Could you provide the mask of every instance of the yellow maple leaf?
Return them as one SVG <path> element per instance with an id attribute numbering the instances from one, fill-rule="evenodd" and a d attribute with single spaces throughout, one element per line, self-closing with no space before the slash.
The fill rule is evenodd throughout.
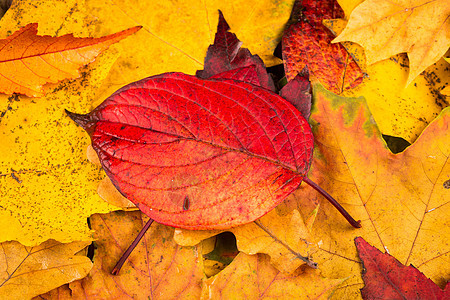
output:
<path id="1" fill-rule="evenodd" d="M 442 59 L 428 68 L 414 79 L 407 87 L 409 69 L 406 54 L 399 54 L 385 60 L 366 66 L 363 47 L 351 42 L 343 42 L 344 46 L 351 54 L 368 75 L 361 84 L 354 88 L 346 90 L 341 96 L 356 97 L 363 96 L 366 100 L 370 110 L 378 125 L 380 130 L 383 134 L 403 138 L 412 144 L 423 130 L 449 103 L 445 96 L 444 87 L 450 84 L 450 79 L 447 75 L 448 64 Z M 346 22 L 341 19 L 323 21 L 324 25 L 336 35 L 343 31 Z"/>
<path id="2" fill-rule="evenodd" d="M 250 255 L 258 253 L 263 253 L 269 255 L 271 263 L 279 270 L 285 273 L 293 273 L 297 268 L 306 263 L 311 267 L 315 267 L 315 263 L 308 259 L 310 255 L 315 252 L 315 248 L 312 242 L 312 238 L 301 217 L 298 211 L 294 210 L 285 215 L 276 209 L 274 209 L 256 221 L 226 230 L 233 233 L 236 237 L 238 250 Z M 184 246 L 190 246 L 195 245 L 206 239 L 224 231 L 193 231 L 180 229 L 176 228 L 174 238 L 177 243 Z"/>
<path id="3" fill-rule="evenodd" d="M 384 249 L 405 265 L 412 264 L 442 287 L 446 280 L 450 270 L 447 263 L 450 250 L 447 241 L 450 235 L 450 212 L 446 207 L 450 198 L 450 190 L 446 184 L 450 178 L 450 146 L 449 142 L 450 108 L 444 109 L 440 116 L 428 126 L 416 142 L 400 154 L 395 155 L 390 152 L 383 141 L 363 98 L 346 98 L 337 96 L 327 91 L 322 86 L 314 85 L 315 104 L 311 118 L 316 144 L 311 170 L 308 176 L 337 198 L 353 217 L 362 220 L 362 228 L 356 230 L 349 227 L 343 219 L 330 204 L 321 201 L 321 206 L 314 225 L 312 235 L 321 242 L 318 251 L 313 256 L 324 276 L 333 278 L 350 277 L 333 295 L 338 299 L 353 299 L 360 296 L 359 290 L 363 285 L 361 277 L 361 266 L 353 240 L 358 235 L 380 249 Z M 288 199 L 284 204 L 304 213 L 315 209 L 320 195 L 308 188 L 301 186 L 292 199 Z"/>
<path id="4" fill-rule="evenodd" d="M 4 113 L 1 119 L 0 137 L 3 141 L 0 146 L 0 154 L 2 158 L 0 162 L 0 192 L 1 198 L 0 221 L 2 225 L 0 229 L 0 241 L 16 240 L 27 246 L 34 246 L 50 238 L 64 242 L 76 240 L 91 240 L 91 234 L 85 219 L 95 212 L 107 212 L 117 208 L 104 202 L 97 194 L 94 179 L 100 180 L 103 176 L 99 169 L 88 162 L 84 156 L 88 141 L 67 118 L 64 112 L 65 107 L 87 108 L 90 100 L 95 97 L 95 89 L 104 77 L 118 54 L 107 53 L 85 70 L 81 79 L 48 87 L 46 96 L 35 101 L 30 98 L 15 95 L 11 96 L 0 95 L 0 108 Z"/>
<path id="5" fill-rule="evenodd" d="M 403 0 L 388 1 L 384 0 L 367 0 L 355 8 L 351 14 L 346 29 L 332 42 L 352 41 L 363 46 L 369 64 L 388 58 L 396 54 L 404 52 L 408 53 L 410 68 L 407 84 L 408 86 L 421 72 L 441 58 L 450 46 L 450 37 L 448 33 L 450 29 L 450 2 L 445 0 L 434 0 L 430 1 L 420 0 L 409 1 Z"/>
<path id="6" fill-rule="evenodd" d="M 213 43 L 218 20 L 218 10 L 221 10 L 232 30 L 243 43 L 243 47 L 249 48 L 252 53 L 257 53 L 268 67 L 282 62 L 277 58 L 273 56 L 273 52 L 281 38 L 281 33 L 289 17 L 292 6 L 292 0 L 273 1 L 269 0 L 228 1 L 214 0 L 196 2 L 190 1 L 179 2 L 161 1 L 140 1 L 136 2 L 87 0 L 86 4 L 88 16 L 92 19 L 98 34 L 105 35 L 127 28 L 138 25 L 144 26 L 136 36 L 140 40 L 126 39 L 117 46 L 125 50 L 119 58 L 102 87 L 100 99 L 105 99 L 122 86 L 145 77 L 166 72 L 182 72 L 188 74 L 195 74 L 196 70 L 203 69 L 203 63 L 208 46 Z"/>
<path id="7" fill-rule="evenodd" d="M 271 259 L 266 255 L 248 255 L 241 252 L 228 267 L 217 275 L 204 281 L 203 268 L 201 255 L 203 244 L 194 247 L 180 246 L 173 241 L 174 228 L 154 223 L 117 276 L 110 275 L 110 271 L 133 238 L 149 219 L 142 212 L 116 212 L 103 215 L 97 214 L 91 218 L 92 226 L 96 231 L 97 246 L 93 269 L 87 277 L 52 291 L 40 297 L 44 299 L 53 299 L 60 297 L 67 300 L 68 288 L 73 299 L 117 299 L 126 295 L 138 299 L 145 299 L 150 296 L 156 299 L 165 299 L 180 298 L 184 299 L 215 298 L 222 289 L 224 298 L 242 298 L 246 296 L 253 298 L 257 295 L 260 299 L 278 297 L 285 299 L 327 298 L 345 279 L 324 278 L 315 270 L 308 267 L 300 268 L 289 274 L 282 273 L 271 265 Z M 266 246 L 274 245 L 273 241 Z"/>

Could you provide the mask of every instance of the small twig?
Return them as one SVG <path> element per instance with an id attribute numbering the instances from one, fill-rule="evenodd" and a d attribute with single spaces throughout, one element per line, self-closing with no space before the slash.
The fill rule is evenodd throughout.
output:
<path id="1" fill-rule="evenodd" d="M 322 195 L 339 211 L 354 228 L 361 228 L 361 221 L 359 220 L 357 221 L 351 217 L 349 213 L 330 195 L 324 190 L 314 182 L 309 179 L 306 175 L 303 179 L 303 181 L 309 185 L 317 191 Z"/>
<path id="2" fill-rule="evenodd" d="M 141 230 L 138 235 L 119 260 L 111 272 L 112 275 L 118 275 L 119 272 L 125 262 L 131 253 L 138 244 L 153 222 L 153 219 L 150 219 Z"/>

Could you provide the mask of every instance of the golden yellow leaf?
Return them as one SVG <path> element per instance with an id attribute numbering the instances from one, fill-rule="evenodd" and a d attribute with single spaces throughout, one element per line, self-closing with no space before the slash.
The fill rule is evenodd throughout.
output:
<path id="1" fill-rule="evenodd" d="M 69 284 L 65 284 L 44 294 L 42 294 L 31 299 L 34 300 L 48 300 L 52 299 L 63 300 L 67 300 L 65 299 L 71 300 L 72 298 L 72 292 L 70 288 L 69 289 Z"/>
<path id="2" fill-rule="evenodd" d="M 446 96 L 450 96 L 450 86 L 445 87 L 442 91 L 441 89 L 441 92 L 442 94 Z"/>
<path id="3" fill-rule="evenodd" d="M 445 0 L 434 0 L 430 1 L 420 0 L 409 1 L 403 0 L 390 1 L 386 0 L 366 0 L 352 11 L 346 29 L 332 42 L 352 41 L 364 47 L 368 65 L 400 53 L 407 52 L 409 60 L 410 70 L 406 84 L 408 85 L 423 71 L 441 58 L 450 46 L 450 37 L 448 33 L 450 29 L 450 2 Z"/>
<path id="4" fill-rule="evenodd" d="M 247 255 L 241 252 L 229 266 L 218 274 L 204 281 L 201 299 L 327 299 L 332 293 L 334 289 L 342 283 L 345 279 L 331 279 L 322 277 L 317 270 L 306 267 L 298 269 L 294 274 L 288 275 L 281 273 L 270 264 L 270 258 L 264 254 L 252 255 Z"/>
<path id="5" fill-rule="evenodd" d="M 316 141 L 312 166 L 308 177 L 319 184 L 332 195 L 356 218 L 362 220 L 362 229 L 352 229 L 329 203 L 320 201 L 321 205 L 313 227 L 313 235 L 319 242 L 320 250 L 313 255 L 323 276 L 332 278 L 351 277 L 334 294 L 335 299 L 354 299 L 360 297 L 359 289 L 363 286 L 361 278 L 361 267 L 353 240 L 356 236 L 361 236 L 370 243 L 380 249 L 384 249 L 405 265 L 412 264 L 442 287 L 449 278 L 450 271 L 448 262 L 450 251 L 448 240 L 450 236 L 450 212 L 447 208 L 450 191 L 445 183 L 450 179 L 450 130 L 450 108 L 445 109 L 438 118 L 429 125 L 415 143 L 400 154 L 394 155 L 388 150 L 368 109 L 363 98 L 348 98 L 340 97 L 326 91 L 322 86 L 314 85 L 315 105 L 311 114 L 312 126 Z M 306 214 L 315 209 L 320 196 L 309 188 L 301 186 L 295 194 L 295 198 L 290 198 L 285 205 L 295 208 Z"/>
<path id="6" fill-rule="evenodd" d="M 450 84 L 450 77 L 446 76 L 446 64 L 442 59 L 414 79 L 413 83 L 404 88 L 408 74 L 407 59 L 402 55 L 398 55 L 390 59 L 382 61 L 372 65 L 369 65 L 367 70 L 369 77 L 365 79 L 361 85 L 352 90 L 346 91 L 342 96 L 358 97 L 362 97 L 366 98 L 369 107 L 380 129 L 383 134 L 401 137 L 410 142 L 414 142 L 426 126 L 436 118 L 443 108 L 448 106 L 449 102 L 444 96 L 440 95 L 440 91 L 445 85 Z"/>
<path id="7" fill-rule="evenodd" d="M 40 245 L 35 247 L 26 247 L 15 241 L 1 243 L 0 252 L 0 299 L 29 299 L 33 297 L 46 292 L 66 283 L 82 278 L 87 275 L 92 267 L 92 263 L 87 257 L 80 255 L 73 255 L 90 244 L 90 242 L 73 242 L 65 245 L 55 241 L 47 241 Z"/>
<path id="8" fill-rule="evenodd" d="M 354 9 L 356 7 L 363 2 L 365 1 L 363 0 L 337 0 L 337 1 L 343 10 L 345 14 L 345 17 L 347 20 L 351 13 Z"/>
<path id="9" fill-rule="evenodd" d="M 64 81 L 57 85 L 47 87 L 47 96 L 36 101 L 30 98 L 14 95 L 9 97 L 0 95 L 0 108 L 2 112 L 0 135 L 2 142 L 0 146 L 0 167 L 1 223 L 7 225 L 0 228 L 0 241 L 17 240 L 27 246 L 35 246 L 50 238 L 64 242 L 93 239 L 85 219 L 95 212 L 108 212 L 116 208 L 104 202 L 96 193 L 97 182 L 103 177 L 101 170 L 87 161 L 85 151 L 88 140 L 64 113 L 64 108 L 87 109 L 91 98 L 95 98 L 95 91 L 118 55 L 106 53 L 87 69 L 83 70 L 83 78 L 72 81 Z"/>
<path id="10" fill-rule="evenodd" d="M 121 208 L 124 210 L 137 210 L 138 208 L 129 200 L 122 195 L 113 185 L 111 181 L 107 176 L 100 181 L 97 190 L 99 196 L 110 204 Z"/>

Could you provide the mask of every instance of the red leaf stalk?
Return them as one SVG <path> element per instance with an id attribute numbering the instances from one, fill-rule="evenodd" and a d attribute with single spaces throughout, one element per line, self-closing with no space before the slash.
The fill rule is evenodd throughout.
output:
<path id="1" fill-rule="evenodd" d="M 305 182 L 317 191 L 322 195 L 339 211 L 354 228 L 361 228 L 361 221 L 359 220 L 357 221 L 351 217 L 349 213 L 330 195 L 324 190 L 314 182 L 309 179 L 306 175 L 303 179 L 304 183 Z"/>
<path id="2" fill-rule="evenodd" d="M 150 219 L 145 225 L 139 233 L 138 235 L 119 260 L 111 272 L 112 275 L 118 275 L 119 272 L 121 268 L 131 253 L 138 244 L 153 222 L 153 219 Z"/>

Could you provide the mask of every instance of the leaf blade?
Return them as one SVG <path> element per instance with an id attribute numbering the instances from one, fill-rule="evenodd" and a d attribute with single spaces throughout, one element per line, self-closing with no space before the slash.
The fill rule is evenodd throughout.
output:
<path id="1" fill-rule="evenodd" d="M 163 224 L 191 229 L 212 229 L 227 228 L 252 221 L 266 213 L 280 202 L 297 187 L 308 170 L 313 144 L 312 134 L 306 121 L 295 108 L 282 98 L 262 88 L 249 84 L 232 80 L 203 80 L 179 73 L 169 73 L 152 77 L 129 85 L 119 90 L 88 115 L 77 117 L 78 122 L 91 134 L 92 142 L 106 172 L 116 187 L 150 217 Z M 182 209 L 186 195 L 190 200 L 190 210 Z"/>

